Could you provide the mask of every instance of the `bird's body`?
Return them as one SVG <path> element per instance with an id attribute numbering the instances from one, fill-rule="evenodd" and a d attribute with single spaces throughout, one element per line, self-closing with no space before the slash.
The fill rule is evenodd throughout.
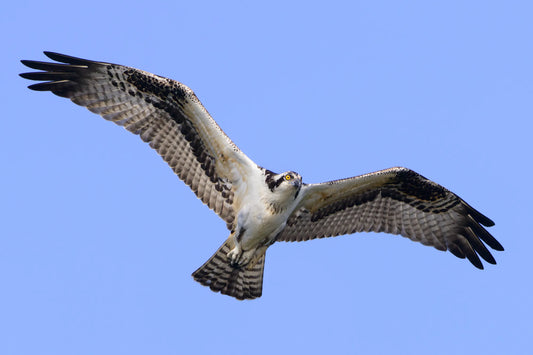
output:
<path id="1" fill-rule="evenodd" d="M 264 175 L 263 181 L 259 180 L 255 181 L 242 198 L 242 204 L 236 219 L 236 228 L 234 237 L 237 248 L 240 248 L 244 253 L 255 250 L 262 247 L 271 245 L 277 236 L 284 228 L 288 219 L 298 204 L 299 200 L 297 194 L 301 187 L 302 182 L 300 176 L 293 172 L 289 172 L 272 177 L 275 179 L 281 179 L 289 183 L 280 184 L 273 195 L 265 182 L 270 175 Z M 245 264 L 249 258 L 245 257 L 243 262 L 239 261 L 240 264 Z"/>
<path id="2" fill-rule="evenodd" d="M 276 241 L 300 241 L 365 231 L 383 232 L 401 235 L 441 250 L 448 250 L 460 258 L 468 258 L 477 268 L 483 268 L 478 255 L 490 263 L 496 263 L 483 242 L 498 251 L 504 248 L 482 226 L 490 226 L 494 223 L 447 189 L 406 168 L 393 168 L 350 178 L 318 184 L 304 184 L 300 175 L 292 171 L 277 174 L 256 164 L 241 151 L 217 125 L 192 91 L 181 83 L 136 69 L 110 63 L 96 62 L 45 51 L 47 56 L 61 63 L 22 61 L 26 66 L 43 71 L 21 74 L 24 78 L 45 81 L 29 87 L 34 90 L 47 91 L 65 97 L 138 135 L 161 155 L 179 177 L 194 191 L 196 195 L 225 221 L 231 235 L 207 262 L 192 274 L 195 280 L 212 289 L 239 299 L 251 299 L 261 296 L 265 254 L 268 247 Z"/>

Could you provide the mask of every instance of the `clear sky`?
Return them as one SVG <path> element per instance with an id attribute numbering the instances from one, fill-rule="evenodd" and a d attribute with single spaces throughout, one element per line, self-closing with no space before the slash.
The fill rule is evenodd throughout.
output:
<path id="1" fill-rule="evenodd" d="M 94 0 L 90 2 L 54 1 L 6 1 L 0 13 L 3 117 L 0 147 L 2 193 L 0 251 L 0 354 L 115 354 L 525 354 L 531 351 L 533 304 L 531 206 L 533 87 L 533 4 L 529 1 L 279 1 L 257 2 L 216 1 L 120 2 Z M 466 261 L 395 235 L 360 234 L 304 243 L 278 243 L 268 249 L 262 298 L 243 302 L 215 293 L 193 281 L 190 274 L 216 250 L 228 234 L 223 222 L 196 198 L 154 151 L 137 137 L 62 98 L 25 89 L 29 82 L 17 76 L 26 71 L 19 59 L 45 60 L 43 50 L 132 66 L 181 81 L 193 89 L 221 127 L 245 153 L 262 166 L 278 172 L 294 169 L 309 183 L 353 176 L 394 166 L 406 166 L 447 187 L 497 223 L 490 231 L 505 247 L 505 252 L 492 252 L 499 264 L 479 271 Z"/>

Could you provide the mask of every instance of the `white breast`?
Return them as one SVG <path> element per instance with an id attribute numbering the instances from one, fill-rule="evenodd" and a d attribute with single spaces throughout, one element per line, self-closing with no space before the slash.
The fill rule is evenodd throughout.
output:
<path id="1" fill-rule="evenodd" d="M 293 196 L 294 191 L 282 189 L 276 190 L 274 194 L 263 182 L 252 191 L 249 190 L 247 196 L 243 199 L 240 211 L 237 216 L 237 227 L 236 231 L 244 231 L 239 237 L 242 249 L 247 250 L 261 246 L 270 243 L 285 226 L 287 220 L 296 206 L 297 202 Z"/>

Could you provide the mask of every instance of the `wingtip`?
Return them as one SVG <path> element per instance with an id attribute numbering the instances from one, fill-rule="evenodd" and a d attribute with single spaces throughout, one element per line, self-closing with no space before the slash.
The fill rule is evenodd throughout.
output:
<path id="1" fill-rule="evenodd" d="M 499 243 L 498 243 L 495 248 L 494 245 L 492 248 L 498 251 L 503 251 L 505 250 L 503 246 Z"/>
<path id="2" fill-rule="evenodd" d="M 36 83 L 38 84 L 33 84 L 28 86 L 27 88 L 31 90 L 38 91 L 49 91 L 49 87 L 42 85 L 47 83 Z"/>
<path id="3" fill-rule="evenodd" d="M 65 63 L 69 63 L 68 59 L 71 58 L 68 56 L 60 53 L 49 51 L 43 51 L 44 55 L 51 59 L 56 61 Z"/>
<path id="4" fill-rule="evenodd" d="M 495 222 L 487 217 L 485 217 L 486 219 L 486 224 L 484 224 L 484 226 L 489 227 L 491 227 L 495 225 Z"/>
<path id="5" fill-rule="evenodd" d="M 89 60 L 77 57 L 67 55 L 55 52 L 49 51 L 44 51 L 43 53 L 49 58 L 57 62 L 72 65 L 76 65 L 87 66 L 91 64 L 100 63 L 105 63 L 103 62 L 96 62 Z"/>
<path id="6" fill-rule="evenodd" d="M 463 202 L 463 203 L 466 207 L 468 214 L 470 214 L 476 221 L 484 226 L 489 227 L 495 226 L 495 222 L 474 208 L 464 201 Z"/>
<path id="7" fill-rule="evenodd" d="M 55 57 L 64 56 L 66 56 L 62 54 L 57 52 L 49 51 L 43 51 L 43 54 L 49 58 L 55 60 L 57 60 L 53 58 Z"/>
<path id="8" fill-rule="evenodd" d="M 484 267 L 481 261 L 477 255 L 477 254 L 473 253 L 475 254 L 467 254 L 466 256 L 469 261 L 477 268 L 481 270 L 484 270 Z"/>
<path id="9" fill-rule="evenodd" d="M 38 66 L 40 62 L 32 60 L 25 60 L 23 59 L 19 61 L 23 64 L 23 65 L 32 69 L 37 69 L 41 70 L 35 66 Z"/>

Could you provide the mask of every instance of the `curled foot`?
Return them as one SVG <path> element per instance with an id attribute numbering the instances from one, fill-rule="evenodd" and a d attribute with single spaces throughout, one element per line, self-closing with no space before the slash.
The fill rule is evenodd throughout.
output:
<path id="1" fill-rule="evenodd" d="M 235 267 L 242 267 L 248 264 L 254 255 L 255 251 L 254 249 L 243 251 L 241 247 L 237 244 L 227 255 L 228 258 L 231 265 Z"/>

